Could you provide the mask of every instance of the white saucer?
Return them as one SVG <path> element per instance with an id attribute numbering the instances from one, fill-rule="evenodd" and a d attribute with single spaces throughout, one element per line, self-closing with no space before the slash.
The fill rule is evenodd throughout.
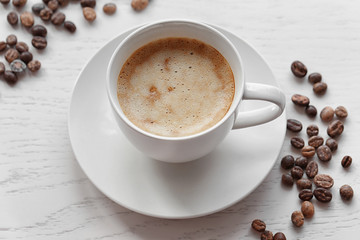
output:
<path id="1" fill-rule="evenodd" d="M 108 43 L 89 61 L 80 74 L 72 95 L 69 117 L 69 134 L 74 153 L 82 169 L 95 186 L 108 197 L 124 207 L 143 214 L 156 217 L 176 219 L 197 217 L 209 214 L 226 208 L 243 199 L 261 183 L 273 166 L 281 149 L 285 135 L 286 127 L 285 111 L 278 119 L 266 124 L 241 130 L 233 130 L 214 152 L 204 158 L 187 163 L 179 164 L 171 164 L 149 159 L 144 156 L 130 144 L 119 129 L 112 115 L 111 109 L 106 95 L 105 82 L 105 76 L 107 65 L 114 49 L 133 29 L 120 35 Z M 260 55 L 247 43 L 227 31 L 216 27 L 222 32 L 234 43 L 243 58 L 247 81 L 263 83 L 278 86 L 268 65 Z M 241 103 L 243 109 L 253 109 L 268 103 L 252 101 L 245 101 Z"/>

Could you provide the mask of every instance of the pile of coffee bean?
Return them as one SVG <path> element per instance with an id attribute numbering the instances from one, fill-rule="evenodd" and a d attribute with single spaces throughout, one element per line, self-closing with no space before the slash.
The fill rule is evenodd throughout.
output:
<path id="1" fill-rule="evenodd" d="M 256 220 L 253 220 L 251 225 L 254 230 L 260 233 L 261 233 L 260 239 L 263 240 L 286 240 L 286 235 L 285 237 L 284 233 L 280 232 L 275 233 L 275 236 L 271 231 L 267 230 L 266 231 L 266 226 L 265 222 L 259 219 L 254 219 Z"/>

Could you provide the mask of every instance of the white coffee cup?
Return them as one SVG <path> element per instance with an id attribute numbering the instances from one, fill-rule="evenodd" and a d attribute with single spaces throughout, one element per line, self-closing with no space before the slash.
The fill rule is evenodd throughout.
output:
<path id="1" fill-rule="evenodd" d="M 197 159 L 206 155 L 212 151 L 226 136 L 231 130 L 241 128 L 253 126 L 268 122 L 278 117 L 283 111 L 285 107 L 285 97 L 281 90 L 275 87 L 269 85 L 252 83 L 246 83 L 244 70 L 240 54 L 229 39 L 216 29 L 204 23 L 187 20 L 164 20 L 145 25 L 139 28 L 126 37 L 115 50 L 111 58 L 108 66 L 106 78 L 107 84 L 107 92 L 117 123 L 124 134 L 135 147 L 149 157 L 155 159 L 167 162 L 174 163 L 186 162 Z M 150 42 L 160 39 L 169 37 L 176 37 L 197 39 L 210 45 L 219 51 L 225 58 L 228 62 L 234 74 L 235 86 L 235 94 L 230 108 L 224 117 L 212 127 L 201 132 L 189 136 L 177 137 L 168 137 L 156 135 L 145 131 L 135 125 L 126 117 L 121 108 L 117 96 L 117 86 L 118 76 L 122 67 L 125 62 L 136 50 Z M 252 99 L 269 101 L 275 105 L 247 112 L 239 112 L 239 105 L 242 99 Z"/>

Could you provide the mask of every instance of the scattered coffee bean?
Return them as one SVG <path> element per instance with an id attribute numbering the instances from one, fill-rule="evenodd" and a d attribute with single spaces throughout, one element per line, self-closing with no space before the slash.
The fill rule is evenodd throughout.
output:
<path id="1" fill-rule="evenodd" d="M 306 201 L 310 201 L 313 197 L 313 191 L 312 193 L 311 189 L 302 189 L 299 194 L 300 195 L 298 195 L 301 200 Z"/>
<path id="2" fill-rule="evenodd" d="M 2 75 L 5 71 L 5 66 L 3 62 L 0 62 L 0 75 Z"/>
<path id="3" fill-rule="evenodd" d="M 53 14 L 51 18 L 51 22 L 55 25 L 60 25 L 64 23 L 66 17 L 65 14 L 64 14 L 61 12 L 57 12 Z"/>
<path id="4" fill-rule="evenodd" d="M 115 13 L 116 11 L 116 5 L 113 3 L 106 3 L 103 7 L 104 14 L 105 13 L 109 15 L 111 15 Z"/>
<path id="5" fill-rule="evenodd" d="M 32 72 L 34 72 L 38 71 L 41 67 L 41 63 L 37 60 L 34 60 L 30 61 L 27 65 L 28 69 Z"/>
<path id="6" fill-rule="evenodd" d="M 328 122 L 332 120 L 334 116 L 334 112 L 335 113 L 332 107 L 328 106 L 324 107 L 320 113 L 320 118 L 324 121 Z"/>
<path id="7" fill-rule="evenodd" d="M 22 7 L 26 4 L 27 0 L 12 0 L 13 5 L 16 7 Z"/>
<path id="8" fill-rule="evenodd" d="M 87 7 L 94 8 L 96 5 L 96 0 L 81 0 L 80 3 L 82 8 Z"/>
<path id="9" fill-rule="evenodd" d="M 15 73 L 22 73 L 26 68 L 26 64 L 22 61 L 17 59 L 12 62 L 11 61 L 10 67 L 11 71 Z"/>
<path id="10" fill-rule="evenodd" d="M 28 51 L 29 49 L 28 45 L 24 42 L 17 42 L 15 47 L 18 52 L 21 53 Z"/>
<path id="11" fill-rule="evenodd" d="M 310 178 L 314 178 L 317 174 L 318 172 L 318 164 L 314 161 L 310 161 L 307 166 L 305 171 L 307 176 Z"/>
<path id="12" fill-rule="evenodd" d="M 294 179 L 298 179 L 302 178 L 302 177 L 304 173 L 303 169 L 302 168 L 298 166 L 294 166 L 291 170 L 291 174 Z"/>
<path id="13" fill-rule="evenodd" d="M 16 74 L 9 70 L 6 70 L 4 73 L 4 79 L 9 85 L 13 85 L 16 84 L 17 80 L 18 80 Z"/>
<path id="14" fill-rule="evenodd" d="M 278 232 L 274 235 L 273 240 L 286 240 L 286 236 L 281 232 Z"/>
<path id="15" fill-rule="evenodd" d="M 281 161 L 281 167 L 284 169 L 291 169 L 294 165 L 294 157 L 290 155 L 287 155 L 283 157 Z"/>
<path id="16" fill-rule="evenodd" d="M 31 29 L 31 33 L 33 36 L 37 36 L 46 37 L 47 33 L 47 29 L 42 25 L 36 24 L 38 25 L 34 25 Z"/>
<path id="17" fill-rule="evenodd" d="M 293 178 L 291 174 L 287 173 L 288 174 L 283 174 L 282 177 L 282 183 L 287 186 L 292 186 L 294 182 Z"/>
<path id="18" fill-rule="evenodd" d="M 292 137 L 290 143 L 291 141 L 291 145 L 296 148 L 300 149 L 304 147 L 304 140 L 302 138 L 298 137 Z"/>
<path id="19" fill-rule="evenodd" d="M 84 7 L 83 9 L 83 13 L 84 17 L 87 21 L 92 22 L 96 19 L 96 13 L 94 9 L 90 7 Z"/>
<path id="20" fill-rule="evenodd" d="M 54 12 L 59 8 L 59 4 L 57 0 L 50 0 L 47 5 L 47 7 L 53 11 Z"/>
<path id="21" fill-rule="evenodd" d="M 18 22 L 18 14 L 15 12 L 14 11 L 10 12 L 7 16 L 7 20 L 10 25 L 16 25 Z"/>
<path id="22" fill-rule="evenodd" d="M 308 105 L 307 107 L 306 105 L 305 112 L 309 117 L 315 117 L 317 115 L 317 111 L 316 107 L 312 105 Z"/>
<path id="23" fill-rule="evenodd" d="M 291 99 L 294 104 L 300 106 L 304 106 L 304 107 L 309 105 L 310 101 L 308 97 L 298 94 L 294 94 Z"/>
<path id="24" fill-rule="evenodd" d="M 332 199 L 332 193 L 328 190 L 324 188 L 316 188 L 313 193 L 316 199 L 321 202 L 330 202 Z"/>
<path id="25" fill-rule="evenodd" d="M 329 175 L 325 174 L 319 174 L 314 177 L 314 184 L 318 187 L 324 188 L 327 189 L 331 188 L 333 186 L 334 182 L 333 178 Z"/>
<path id="26" fill-rule="evenodd" d="M 72 33 L 76 31 L 76 26 L 73 22 L 69 21 L 65 21 L 64 23 L 64 27 L 70 32 Z"/>
<path id="27" fill-rule="evenodd" d="M 306 131 L 308 136 L 310 137 L 318 135 L 319 131 L 319 129 L 317 125 L 310 125 L 308 126 Z"/>
<path id="28" fill-rule="evenodd" d="M 48 21 L 50 20 L 53 13 L 53 11 L 47 8 L 46 8 L 40 11 L 40 18 L 44 21 Z"/>
<path id="29" fill-rule="evenodd" d="M 312 189 L 312 182 L 308 179 L 298 179 L 296 182 L 297 187 L 302 190 L 303 189 Z"/>
<path id="30" fill-rule="evenodd" d="M 312 136 L 308 141 L 308 145 L 313 146 L 311 147 L 317 148 L 322 145 L 323 145 L 324 141 L 324 139 L 322 137 L 318 136 Z"/>
<path id="31" fill-rule="evenodd" d="M 18 59 L 20 55 L 20 53 L 15 49 L 11 48 L 7 50 L 5 54 L 5 58 L 7 62 L 8 60 L 8 63 L 10 63 L 16 59 Z"/>
<path id="32" fill-rule="evenodd" d="M 294 211 L 291 216 L 291 220 L 293 224 L 297 227 L 301 227 L 304 223 L 304 216 L 301 211 Z"/>
<path id="33" fill-rule="evenodd" d="M 33 26 L 34 22 L 34 17 L 32 13 L 27 11 L 26 11 L 22 13 L 21 12 L 20 19 L 21 23 L 26 27 L 30 27 Z"/>
<path id="34" fill-rule="evenodd" d="M 322 78 L 322 75 L 320 73 L 314 72 L 316 73 L 311 73 L 308 77 L 309 82 L 313 84 L 320 82 L 321 82 Z"/>
<path id="35" fill-rule="evenodd" d="M 0 41 L 0 52 L 4 51 L 7 47 L 7 43 L 4 41 Z"/>
<path id="36" fill-rule="evenodd" d="M 295 161 L 295 165 L 300 167 L 304 169 L 305 169 L 308 163 L 308 159 L 306 157 L 300 156 L 301 157 L 297 157 Z"/>
<path id="37" fill-rule="evenodd" d="M 346 168 L 350 167 L 350 166 L 352 162 L 352 157 L 350 156 L 345 156 L 342 158 L 341 165 L 344 167 L 342 168 Z"/>
<path id="38" fill-rule="evenodd" d="M 27 64 L 33 59 L 33 55 L 29 52 L 22 52 L 20 55 L 20 60 L 21 60 L 26 64 Z"/>
<path id="39" fill-rule="evenodd" d="M 325 161 L 330 161 L 332 157 L 332 153 L 330 149 L 327 145 L 323 145 L 319 147 L 318 148 L 316 152 L 319 159 L 319 160 L 323 161 L 327 162 Z"/>
<path id="40" fill-rule="evenodd" d="M 302 129 L 302 123 L 299 121 L 295 119 L 288 119 L 287 122 L 287 129 L 293 132 L 300 132 Z"/>
<path id="41" fill-rule="evenodd" d="M 270 231 L 266 230 L 261 234 L 261 238 L 259 239 L 264 240 L 273 240 L 273 233 Z"/>
<path id="42" fill-rule="evenodd" d="M 46 7 L 44 3 L 37 3 L 33 5 L 32 8 L 32 12 L 37 15 L 39 15 L 41 11 L 42 10 L 46 8 L 44 7 Z"/>
<path id="43" fill-rule="evenodd" d="M 353 197 L 353 193 L 354 195 L 353 188 L 352 190 L 351 186 L 347 185 L 343 185 L 340 189 L 340 195 L 343 200 L 347 200 L 347 201 L 352 199 Z"/>
<path id="44" fill-rule="evenodd" d="M 315 148 L 311 146 L 306 146 L 302 148 L 301 152 L 302 156 L 307 157 L 305 158 L 310 158 L 314 156 L 315 154 Z"/>
<path id="45" fill-rule="evenodd" d="M 11 1 L 9 0 L 0 0 L 0 3 L 4 5 L 6 5 Z"/>
<path id="46" fill-rule="evenodd" d="M 338 144 L 336 140 L 332 138 L 328 138 L 326 141 L 326 145 L 329 147 L 332 152 L 336 151 L 338 147 Z"/>
<path id="47" fill-rule="evenodd" d="M 266 227 L 266 226 L 265 222 L 259 219 L 254 219 L 256 220 L 253 220 L 251 225 L 254 230 L 260 232 L 261 232 L 265 231 Z"/>
<path id="48" fill-rule="evenodd" d="M 346 118 L 348 115 L 348 113 L 345 107 L 343 106 L 339 106 L 335 109 L 335 113 L 338 118 Z"/>
<path id="49" fill-rule="evenodd" d="M 131 5 L 133 9 L 137 11 L 141 11 L 145 9 L 147 6 L 149 2 L 149 0 L 132 0 Z"/>
<path id="50" fill-rule="evenodd" d="M 40 49 L 45 49 L 47 45 L 47 41 L 46 38 L 38 36 L 34 36 L 32 40 L 32 44 L 35 48 Z"/>
<path id="51" fill-rule="evenodd" d="M 309 218 L 313 217 L 314 213 L 314 208 L 313 204 L 309 201 L 304 201 L 301 205 L 301 211 L 303 214 L 305 218 Z"/>
<path id="52" fill-rule="evenodd" d="M 6 43 L 10 46 L 15 46 L 17 42 L 17 38 L 14 34 L 10 34 L 12 35 L 7 36 L 6 41 Z"/>
<path id="53" fill-rule="evenodd" d="M 334 120 L 336 121 L 331 122 L 328 127 L 327 130 L 328 135 L 333 138 L 337 137 L 341 135 L 344 129 L 344 127 L 343 123 L 339 120 Z"/>
<path id="54" fill-rule="evenodd" d="M 320 94 L 320 95 L 325 93 L 327 89 L 327 84 L 323 82 L 317 82 L 319 83 L 315 83 L 313 86 L 313 90 L 316 94 Z"/>
<path id="55" fill-rule="evenodd" d="M 297 77 L 303 78 L 302 77 L 306 76 L 307 72 L 307 68 L 302 62 L 298 61 L 294 61 L 291 65 L 291 70 L 293 74 Z"/>

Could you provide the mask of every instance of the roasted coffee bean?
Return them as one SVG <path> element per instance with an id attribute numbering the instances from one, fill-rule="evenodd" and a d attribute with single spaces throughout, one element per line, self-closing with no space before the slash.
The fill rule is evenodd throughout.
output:
<path id="1" fill-rule="evenodd" d="M 44 7 L 46 7 L 44 3 L 37 3 L 33 5 L 32 8 L 32 12 L 37 15 L 39 15 L 41 11 L 42 10 L 46 8 Z"/>
<path id="2" fill-rule="evenodd" d="M 291 220 L 293 224 L 297 227 L 301 227 L 304 223 L 304 216 L 301 211 L 294 211 L 291 216 Z"/>
<path id="3" fill-rule="evenodd" d="M 64 23 L 66 17 L 65 14 L 64 14 L 61 12 L 57 12 L 53 14 L 51 18 L 51 22 L 55 25 L 60 25 Z"/>
<path id="4" fill-rule="evenodd" d="M 336 140 L 332 138 L 328 138 L 326 141 L 326 145 L 329 147 L 332 152 L 336 151 L 338 147 L 338 144 Z"/>
<path id="5" fill-rule="evenodd" d="M 350 156 L 344 156 L 341 162 L 341 166 L 342 164 L 343 168 L 347 168 L 350 167 L 350 166 L 352 162 L 352 157 Z"/>
<path id="6" fill-rule="evenodd" d="M 15 46 L 17 42 L 17 37 L 13 34 L 9 35 L 8 35 L 6 39 L 6 43 L 10 46 Z"/>
<path id="7" fill-rule="evenodd" d="M 309 218 L 313 217 L 315 210 L 314 212 L 314 207 L 312 203 L 309 201 L 304 201 L 301 205 L 301 211 L 303 214 L 305 218 Z"/>
<path id="8" fill-rule="evenodd" d="M 308 145 L 313 146 L 311 147 L 317 148 L 322 145 L 323 145 L 324 141 L 324 139 L 322 137 L 318 136 L 312 136 L 308 141 Z"/>
<path id="9" fill-rule="evenodd" d="M 13 85 L 16 84 L 17 80 L 18 80 L 16 74 L 9 70 L 6 70 L 4 73 L 4 79 L 9 85 Z"/>
<path id="10" fill-rule="evenodd" d="M 345 107 L 343 106 L 339 106 L 335 109 L 335 113 L 338 118 L 346 118 L 348 115 L 348 113 Z"/>
<path id="11" fill-rule="evenodd" d="M 254 219 L 256 220 L 253 220 L 251 225 L 254 230 L 260 232 L 261 232 L 265 231 L 266 227 L 266 226 L 265 222 L 259 219 Z"/>
<path id="12" fill-rule="evenodd" d="M 47 45 L 47 41 L 46 38 L 38 36 L 34 36 L 32 40 L 32 44 L 35 48 L 40 49 L 45 49 Z"/>
<path id="13" fill-rule="evenodd" d="M 283 174 L 282 177 L 282 183 L 287 186 L 292 186 L 294 182 L 293 178 L 291 174 L 287 173 L 288 174 Z"/>
<path id="14" fill-rule="evenodd" d="M 3 62 L 0 62 L 0 75 L 2 75 L 5 71 L 5 66 Z"/>
<path id="15" fill-rule="evenodd" d="M 273 233 L 270 231 L 266 230 L 261 234 L 261 238 L 259 239 L 264 240 L 273 240 Z"/>
<path id="16" fill-rule="evenodd" d="M 17 59 L 15 60 L 10 64 L 10 68 L 12 72 L 17 73 L 22 73 L 26 68 L 26 64 L 22 61 Z"/>
<path id="17" fill-rule="evenodd" d="M 10 25 L 16 25 L 18 22 L 18 16 L 16 12 L 13 11 L 11 12 L 7 15 L 7 20 Z"/>
<path id="18" fill-rule="evenodd" d="M 34 17 L 32 13 L 30 12 L 24 11 L 26 12 L 21 13 L 20 18 L 20 20 L 23 26 L 28 27 L 29 27 L 33 26 L 34 22 Z"/>
<path id="19" fill-rule="evenodd" d="M 312 189 L 312 182 L 308 179 L 298 179 L 296 182 L 297 187 L 302 190 L 303 189 Z"/>
<path id="20" fill-rule="evenodd" d="M 103 7 L 104 14 L 105 13 L 109 15 L 111 15 L 115 13 L 116 11 L 116 5 L 113 3 L 106 3 Z"/>
<path id="21" fill-rule="evenodd" d="M 334 120 L 336 121 L 331 122 L 328 127 L 327 130 L 328 135 L 333 138 L 337 137 L 341 135 L 344 129 L 344 127 L 343 123 L 339 120 Z"/>
<path id="22" fill-rule="evenodd" d="M 291 145 L 296 148 L 300 149 L 304 147 L 304 140 L 302 138 L 298 137 L 292 137 L 291 140 Z"/>
<path id="23" fill-rule="evenodd" d="M 287 122 L 287 129 L 293 132 L 300 132 L 302 129 L 302 123 L 299 121 L 295 119 L 288 119 Z"/>
<path id="24" fill-rule="evenodd" d="M 352 199 L 354 193 L 352 188 L 350 187 L 352 186 L 347 185 L 343 185 L 340 189 L 340 195 L 343 200 L 347 200 L 347 201 Z"/>
<path id="25" fill-rule="evenodd" d="M 20 60 L 21 60 L 26 64 L 27 64 L 33 59 L 33 55 L 29 52 L 24 52 L 20 54 Z"/>
<path id="26" fill-rule="evenodd" d="M 331 188 L 333 186 L 334 182 L 333 178 L 329 175 L 325 174 L 319 174 L 314 177 L 314 184 L 318 187 L 324 188 L 327 189 Z"/>
<path id="27" fill-rule="evenodd" d="M 8 60 L 8 63 L 10 63 L 16 59 L 18 59 L 20 55 L 18 51 L 15 49 L 11 48 L 7 50 L 5 54 L 5 58 L 7 62 Z"/>
<path id="28" fill-rule="evenodd" d="M 87 7 L 94 8 L 96 5 L 96 0 L 82 0 L 80 1 L 81 7 L 85 8 L 83 7 Z"/>
<path id="29" fill-rule="evenodd" d="M 59 4 L 57 0 L 50 0 L 47 5 L 47 7 L 53 11 L 54 12 L 59 8 Z"/>
<path id="30" fill-rule="evenodd" d="M 0 52 L 4 51 L 7 47 L 7 43 L 4 41 L 0 41 Z"/>
<path id="31" fill-rule="evenodd" d="M 73 22 L 69 21 L 65 21 L 64 23 L 64 27 L 70 32 L 72 33 L 76 31 L 76 26 Z"/>
<path id="32" fill-rule="evenodd" d="M 294 166 L 291 170 L 291 174 L 294 179 L 298 179 L 302 178 L 304 172 L 302 168 L 298 166 Z"/>
<path id="33" fill-rule="evenodd" d="M 274 235 L 273 240 L 286 240 L 286 236 L 281 232 L 278 232 Z"/>
<path id="34" fill-rule="evenodd" d="M 308 97 L 298 94 L 294 94 L 291 99 L 294 104 L 300 106 L 304 106 L 304 107 L 309 105 L 310 101 Z"/>
<path id="35" fill-rule="evenodd" d="M 311 73 L 308 77 L 309 82 L 313 84 L 320 82 L 321 82 L 322 78 L 322 75 L 320 73 L 314 72 L 316 73 Z"/>
<path id="36" fill-rule="evenodd" d="M 47 29 L 42 25 L 36 24 L 38 25 L 34 25 L 31 29 L 31 33 L 33 36 L 37 36 L 46 37 L 47 33 Z"/>
<path id="37" fill-rule="evenodd" d="M 307 68 L 302 62 L 298 61 L 294 61 L 291 65 L 291 70 L 293 74 L 297 77 L 300 77 L 301 78 L 306 76 L 307 72 Z"/>
<path id="38" fill-rule="evenodd" d="M 311 189 L 302 189 L 299 194 L 300 195 L 298 195 L 301 200 L 306 201 L 310 201 L 313 197 L 313 191 L 312 193 Z"/>
<path id="39" fill-rule="evenodd" d="M 318 164 L 314 161 L 310 161 L 307 166 L 305 171 L 307 176 L 310 178 L 314 178 L 317 174 L 318 172 Z"/>
<path id="40" fill-rule="evenodd" d="M 294 165 L 294 157 L 290 155 L 287 155 L 283 157 L 281 161 L 281 167 L 284 169 L 291 169 Z"/>
<path id="41" fill-rule="evenodd" d="M 297 157 L 295 161 L 295 165 L 300 167 L 304 169 L 305 169 L 308 163 L 308 159 L 306 157 L 302 156 L 298 157 Z"/>
<path id="42" fill-rule="evenodd" d="M 12 0 L 13 5 L 16 7 L 22 7 L 26 4 L 27 0 Z"/>
<path id="43" fill-rule="evenodd" d="M 323 145 L 319 147 L 318 148 L 316 152 L 319 159 L 319 160 L 323 161 L 327 162 L 325 161 L 330 161 L 332 157 L 332 153 L 329 147 L 325 145 Z"/>
<path id="44" fill-rule="evenodd" d="M 48 21 L 50 20 L 53 13 L 53 11 L 47 8 L 46 8 L 40 11 L 40 18 L 44 21 Z"/>
<path id="45" fill-rule="evenodd" d="M 24 42 L 17 42 L 15 47 L 18 52 L 21 53 L 28 51 L 29 49 L 28 45 Z"/>
<path id="46" fill-rule="evenodd" d="M 84 7 L 83 9 L 83 13 L 84 17 L 87 21 L 92 22 L 96 19 L 96 13 L 94 9 L 90 7 Z"/>
<path id="47" fill-rule="evenodd" d="M 321 202 L 330 202 L 332 199 L 332 193 L 328 190 L 324 188 L 316 188 L 313 193 L 316 199 Z"/>
<path id="48" fill-rule="evenodd" d="M 319 83 L 315 83 L 313 86 L 313 91 L 317 94 L 324 94 L 326 92 L 327 88 L 327 84 L 323 82 L 317 82 Z"/>
<path id="49" fill-rule="evenodd" d="M 312 105 L 308 105 L 307 107 L 306 105 L 305 112 L 309 117 L 315 117 L 317 115 L 317 111 L 316 107 Z"/>
<path id="50" fill-rule="evenodd" d="M 316 152 L 314 147 L 310 146 L 306 146 L 302 148 L 301 152 L 302 156 L 306 157 L 307 158 L 313 157 L 315 155 L 315 151 Z"/>
<path id="51" fill-rule="evenodd" d="M 0 3 L 4 5 L 6 5 L 11 1 L 9 0 L 0 0 Z"/>
<path id="52" fill-rule="evenodd" d="M 335 111 L 334 111 L 332 107 L 328 106 L 324 107 L 320 113 L 320 118 L 324 121 L 328 122 L 332 120 L 334 116 Z"/>
<path id="53" fill-rule="evenodd" d="M 132 8 L 136 11 L 140 11 L 144 10 L 147 6 L 149 2 L 149 0 L 132 0 L 131 4 Z"/>
<path id="54" fill-rule="evenodd" d="M 30 61 L 27 65 L 28 69 L 32 72 L 34 72 L 38 71 L 41 67 L 41 63 L 37 60 L 34 60 Z"/>
<path id="55" fill-rule="evenodd" d="M 306 131 L 308 136 L 310 137 L 318 135 L 319 131 L 319 129 L 317 125 L 310 125 L 308 126 Z"/>

